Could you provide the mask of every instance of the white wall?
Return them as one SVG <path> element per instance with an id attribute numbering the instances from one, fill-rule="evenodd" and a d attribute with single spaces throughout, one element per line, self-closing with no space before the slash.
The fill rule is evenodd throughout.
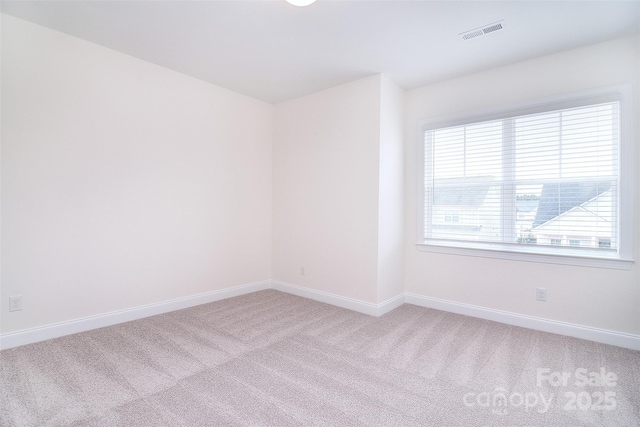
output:
<path id="1" fill-rule="evenodd" d="M 430 297 L 633 334 L 640 334 L 640 271 L 637 262 L 629 272 L 418 252 L 415 246 L 418 122 L 425 118 L 460 113 L 601 86 L 629 82 L 634 83 L 634 117 L 638 118 L 640 77 L 638 38 L 626 38 L 523 62 L 409 91 L 405 94 L 381 74 L 273 106 L 63 34 L 2 15 L 2 153 L 1 166 L 2 290 L 1 333 L 10 332 L 269 279 L 375 304 L 406 291 Z M 5 311 L 7 295 L 24 295 L 24 311 Z M 638 121 L 634 123 L 636 183 L 640 174 Z M 534 290 L 542 282 L 548 288 L 549 302 L 536 302 Z M 639 260 L 640 223 L 635 217 L 635 260 Z M 640 184 L 635 187 L 635 212 L 640 212 Z"/>
<path id="2" fill-rule="evenodd" d="M 638 266 L 640 245 L 639 192 L 640 160 L 638 120 L 640 92 L 640 43 L 636 36 L 563 52 L 420 88 L 407 92 L 405 110 L 406 157 L 405 190 L 405 268 L 407 292 L 451 301 L 632 334 L 640 334 L 640 270 Z M 635 148 L 633 163 L 635 174 L 635 263 L 631 270 L 615 270 L 533 263 L 419 252 L 416 247 L 416 200 L 418 177 L 416 155 L 420 137 L 418 127 L 421 119 L 475 111 L 534 99 L 627 82 L 633 83 L 633 144 Z M 548 302 L 537 302 L 534 289 L 542 284 L 548 289 Z"/>
<path id="3" fill-rule="evenodd" d="M 404 92 L 385 76 L 378 74 L 275 106 L 273 177 L 274 195 L 272 271 L 274 280 L 365 302 L 376 304 L 404 293 L 403 274 L 403 122 L 402 113 Z M 305 265 L 306 275 L 300 275 L 300 267 Z"/>
<path id="4" fill-rule="evenodd" d="M 158 302 L 270 278 L 271 222 L 271 162 L 272 106 L 134 58 L 12 17 L 2 14 L 2 307 L 2 333 Z M 15 313 L 4 309 L 9 295 L 23 294 L 24 310 Z"/>
<path id="5" fill-rule="evenodd" d="M 373 303 L 377 300 L 377 262 L 378 197 L 380 114 L 380 76 L 376 75 L 280 104 L 275 105 L 273 163 L 273 230 L 272 273 L 275 280 Z M 306 275 L 300 275 L 300 265 L 306 266 Z"/>
<path id="6" fill-rule="evenodd" d="M 404 292 L 404 238 L 403 234 L 404 218 L 404 154 L 403 121 L 404 92 L 383 74 L 381 77 L 380 128 L 379 178 L 378 225 L 378 303 L 383 302 Z"/>

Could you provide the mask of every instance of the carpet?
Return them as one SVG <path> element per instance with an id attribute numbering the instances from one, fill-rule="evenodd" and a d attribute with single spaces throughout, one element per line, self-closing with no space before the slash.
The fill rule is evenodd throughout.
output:
<path id="1" fill-rule="evenodd" d="M 406 304 L 378 318 L 272 290 L 267 290 L 178 311 L 7 350 L 0 352 L 0 426 L 155 426 L 640 426 L 640 352 Z"/>

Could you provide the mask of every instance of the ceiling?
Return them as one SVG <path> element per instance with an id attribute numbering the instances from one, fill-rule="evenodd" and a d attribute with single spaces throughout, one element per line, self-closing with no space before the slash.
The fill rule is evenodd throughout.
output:
<path id="1" fill-rule="evenodd" d="M 622 1 L 365 1 L 361 0 L 341 1 L 319 0 L 313 5 L 301 8 L 289 5 L 284 0 L 236 1 L 2 1 L 2 12 L 75 36 L 270 103 L 281 102 L 377 73 L 384 73 L 405 90 L 506 64 L 640 32 L 640 0 Z M 505 29 L 463 42 L 458 34 L 502 20 Z"/>

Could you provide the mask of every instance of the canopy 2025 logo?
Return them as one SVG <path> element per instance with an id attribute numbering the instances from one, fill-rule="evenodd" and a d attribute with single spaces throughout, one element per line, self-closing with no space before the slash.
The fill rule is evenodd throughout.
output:
<path id="1" fill-rule="evenodd" d="M 568 411 L 581 410 L 585 411 L 614 410 L 617 406 L 615 391 L 604 389 L 617 386 L 618 376 L 613 372 L 609 372 L 602 366 L 598 371 L 590 371 L 584 368 L 579 368 L 572 372 L 553 372 L 548 368 L 538 368 L 536 374 L 536 389 L 523 392 L 515 392 L 508 393 L 504 387 L 496 387 L 492 392 L 466 393 L 463 397 L 463 401 L 466 407 L 490 408 L 495 415 L 504 415 L 508 413 L 508 408 L 515 408 L 527 412 L 535 410 L 539 413 L 544 413 L 550 410 L 554 401 L 564 410 Z M 544 389 L 550 387 L 556 389 L 562 387 L 574 389 L 563 392 L 559 390 L 549 393 L 545 393 Z M 575 388 L 584 389 L 576 392 Z"/>

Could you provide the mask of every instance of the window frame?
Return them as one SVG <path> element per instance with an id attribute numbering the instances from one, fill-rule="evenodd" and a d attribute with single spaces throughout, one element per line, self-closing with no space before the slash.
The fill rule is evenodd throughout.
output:
<path id="1" fill-rule="evenodd" d="M 623 84 L 528 101 L 522 103 L 505 105 L 489 109 L 422 120 L 419 124 L 418 152 L 417 239 L 416 244 L 419 251 L 535 262 L 617 269 L 630 269 L 633 263 L 633 173 L 632 163 L 634 156 L 631 129 L 632 105 L 630 84 Z M 618 175 L 619 179 L 617 235 L 619 239 L 619 248 L 615 251 L 589 250 L 564 247 L 559 251 L 557 247 L 538 247 L 534 245 L 517 245 L 501 243 L 425 240 L 425 162 L 425 132 L 436 129 L 463 125 L 524 115 L 589 105 L 608 101 L 619 101 L 619 122 Z"/>

